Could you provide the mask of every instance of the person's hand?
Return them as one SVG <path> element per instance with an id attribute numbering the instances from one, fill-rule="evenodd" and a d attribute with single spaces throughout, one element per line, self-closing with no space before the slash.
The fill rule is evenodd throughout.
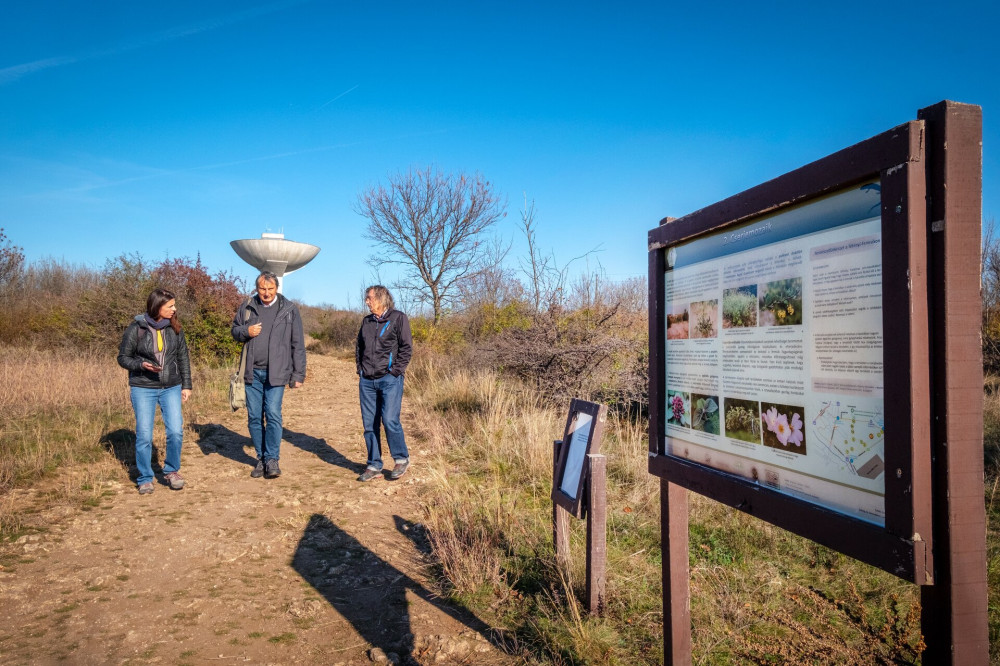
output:
<path id="1" fill-rule="evenodd" d="M 150 372 L 158 373 L 162 368 L 162 367 L 147 361 L 143 361 L 141 365 L 142 368 Z"/>
<path id="2" fill-rule="evenodd" d="M 258 322 L 257 324 L 252 325 L 248 327 L 248 333 L 251 338 L 257 337 L 261 333 L 262 329 L 262 324 Z"/>
<path id="3" fill-rule="evenodd" d="M 193 390 L 189 389 L 182 389 L 181 394 L 182 399 L 182 403 L 186 403 L 190 396 Z"/>
<path id="4" fill-rule="evenodd" d="M 289 388 L 295 389 L 301 387 L 304 383 L 299 381 L 295 381 L 289 384 Z"/>

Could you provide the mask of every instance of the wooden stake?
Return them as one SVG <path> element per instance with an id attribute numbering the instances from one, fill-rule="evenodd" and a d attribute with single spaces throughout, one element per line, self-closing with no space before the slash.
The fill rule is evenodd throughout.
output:
<path id="1" fill-rule="evenodd" d="M 589 470 L 587 518 L 587 557 L 586 561 L 588 606 L 591 615 L 598 616 L 602 614 L 605 607 L 606 555 L 606 456 L 598 454 L 587 454 L 587 466 Z"/>
<path id="2" fill-rule="evenodd" d="M 553 535 L 556 563 L 568 578 L 570 570 L 569 565 L 569 512 L 558 504 L 553 501 Z M 555 440 L 553 444 L 553 481 L 554 487 L 559 483 L 558 474 L 558 463 L 563 442 L 562 440 Z"/>

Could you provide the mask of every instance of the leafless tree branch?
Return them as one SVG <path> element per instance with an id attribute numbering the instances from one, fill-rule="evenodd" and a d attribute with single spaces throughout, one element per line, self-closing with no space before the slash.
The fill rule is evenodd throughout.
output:
<path id="1" fill-rule="evenodd" d="M 429 168 L 390 176 L 388 183 L 374 186 L 359 195 L 356 208 L 358 213 L 369 220 L 364 236 L 375 243 L 377 253 L 368 258 L 371 265 L 397 264 L 406 268 L 402 283 L 411 289 L 421 301 L 432 304 L 435 324 L 439 322 L 446 306 L 457 297 L 458 287 L 465 281 L 473 278 L 482 270 L 486 247 L 482 236 L 506 214 L 506 203 L 481 175 L 444 174 Z"/>

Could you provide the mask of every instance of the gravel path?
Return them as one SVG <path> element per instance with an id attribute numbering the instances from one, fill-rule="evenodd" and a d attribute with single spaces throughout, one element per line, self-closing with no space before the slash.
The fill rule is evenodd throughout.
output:
<path id="1" fill-rule="evenodd" d="M 132 485 L 113 485 L 96 507 L 51 510 L 50 530 L 17 541 L 22 557 L 15 569 L 0 571 L 0 664 L 204 663 L 331 664 L 399 663 L 422 664 L 499 664 L 519 661 L 499 649 L 499 636 L 472 614 L 435 598 L 427 579 L 428 545 L 421 524 L 421 442 L 410 440 L 412 467 L 400 481 L 356 482 L 365 460 L 353 363 L 311 354 L 308 380 L 302 389 L 286 391 L 280 479 L 250 479 L 254 456 L 246 434 L 245 413 L 187 414 L 182 470 L 189 487 L 176 493 L 158 482 L 154 494 L 140 497 Z"/>

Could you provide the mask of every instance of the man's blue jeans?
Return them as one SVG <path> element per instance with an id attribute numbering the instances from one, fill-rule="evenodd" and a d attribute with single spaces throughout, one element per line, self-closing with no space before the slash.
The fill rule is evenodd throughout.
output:
<path id="1" fill-rule="evenodd" d="M 259 460 L 278 460 L 282 435 L 282 402 L 285 385 L 273 386 L 267 382 L 267 371 L 263 369 L 253 368 L 253 384 L 246 384 L 246 403 L 248 419 L 248 429 Z"/>
<path id="2" fill-rule="evenodd" d="M 384 427 L 390 454 L 396 462 L 408 461 L 408 453 L 400 417 L 403 388 L 403 376 L 396 377 L 389 374 L 377 379 L 360 378 L 359 388 L 360 402 L 368 458 L 367 467 L 374 470 L 381 470 L 383 466 L 380 439 L 380 424 Z"/>
<path id="3" fill-rule="evenodd" d="M 159 404 L 166 431 L 166 455 L 162 470 L 164 474 L 179 471 L 181 462 L 180 458 L 183 438 L 183 426 L 181 384 L 163 389 L 130 387 L 130 396 L 136 419 L 136 436 L 135 449 L 138 472 L 137 484 L 141 485 L 152 482 L 154 475 L 151 464 L 153 431 L 157 404 Z"/>

